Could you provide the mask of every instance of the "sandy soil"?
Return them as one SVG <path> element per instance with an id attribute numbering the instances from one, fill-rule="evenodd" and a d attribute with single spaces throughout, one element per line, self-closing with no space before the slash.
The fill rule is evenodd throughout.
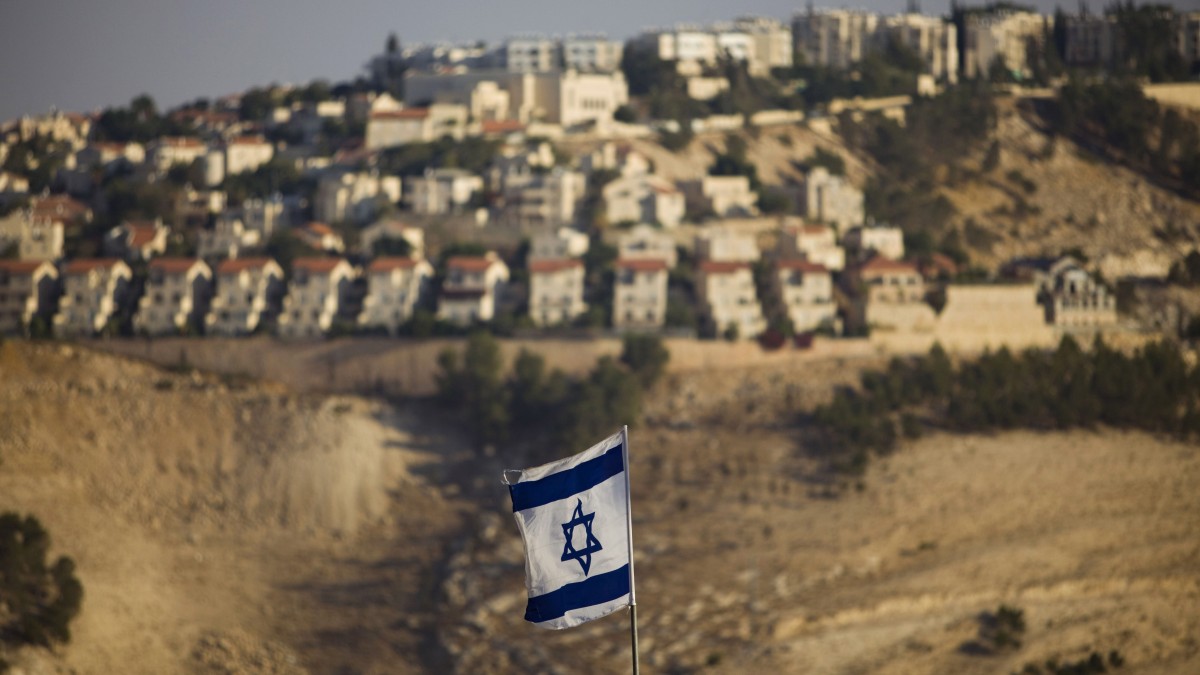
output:
<path id="1" fill-rule="evenodd" d="M 301 395 L 270 385 L 231 386 L 216 377 L 168 374 L 146 365 L 72 348 L 10 344 L 0 347 L 0 508 L 34 512 L 56 539 L 54 553 L 74 556 L 87 594 L 72 643 L 55 654 L 25 651 L 16 659 L 20 673 L 627 673 L 628 623 L 617 615 L 565 633 L 546 634 L 520 621 L 524 601 L 522 551 L 497 475 L 525 460 L 515 449 L 475 455 L 443 419 L 416 404 L 398 408 L 354 398 Z M 1111 431 L 966 437 L 936 435 L 911 444 L 871 468 L 859 490 L 851 479 L 833 491 L 801 448 L 794 412 L 823 399 L 832 385 L 852 381 L 857 366 L 833 360 L 672 373 L 649 400 L 650 423 L 633 431 L 633 484 L 643 662 L 648 672 L 913 673 L 1011 673 L 1025 665 L 1120 650 L 1130 673 L 1200 673 L 1200 448 L 1142 434 Z M 976 654 L 981 614 L 1004 603 L 1024 609 L 1028 627 L 1019 650 Z"/>

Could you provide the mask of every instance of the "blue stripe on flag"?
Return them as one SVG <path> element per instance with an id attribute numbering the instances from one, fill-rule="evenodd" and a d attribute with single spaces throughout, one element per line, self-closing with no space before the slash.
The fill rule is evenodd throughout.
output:
<path id="1" fill-rule="evenodd" d="M 567 584 L 551 592 L 538 596 L 529 598 L 524 619 L 529 622 L 538 623 L 560 618 L 568 611 L 600 604 L 616 599 L 630 592 L 629 575 L 629 564 L 619 568 L 578 582 Z"/>
<path id="2" fill-rule="evenodd" d="M 570 469 L 553 474 L 537 480 L 517 483 L 509 486 L 514 513 L 527 509 L 542 506 L 589 489 L 622 472 L 624 468 L 623 445 L 618 445 L 598 457 L 585 461 Z"/>

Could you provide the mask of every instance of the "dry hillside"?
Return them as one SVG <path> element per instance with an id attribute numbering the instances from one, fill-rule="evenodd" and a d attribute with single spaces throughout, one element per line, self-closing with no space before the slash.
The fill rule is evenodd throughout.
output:
<path id="1" fill-rule="evenodd" d="M 8 422 L 0 439 L 0 509 L 35 512 L 55 536 L 55 553 L 74 556 L 87 594 L 72 643 L 55 654 L 27 651 L 16 660 L 23 673 L 392 673 L 627 672 L 627 622 L 618 615 L 566 633 L 547 634 L 523 623 L 522 551 L 497 475 L 523 460 L 507 451 L 476 456 L 427 408 L 296 394 L 279 387 L 176 374 L 71 347 L 8 344 L 0 352 L 0 405 Z M 633 484 L 643 658 L 649 672 L 1010 673 L 1029 662 L 1076 660 L 1094 651 L 1120 650 L 1129 673 L 1193 673 L 1200 667 L 1200 525 L 1200 450 L 1146 435 L 1103 431 L 1066 434 L 1013 433 L 991 437 L 936 436 L 903 448 L 840 499 L 831 499 L 798 446 L 788 410 L 817 403 L 854 371 L 833 359 L 710 371 L 675 370 L 657 389 L 645 410 L 653 422 L 633 431 Z M 980 614 L 1004 603 L 1024 609 L 1028 627 L 1022 648 L 990 656 L 976 654 Z"/>

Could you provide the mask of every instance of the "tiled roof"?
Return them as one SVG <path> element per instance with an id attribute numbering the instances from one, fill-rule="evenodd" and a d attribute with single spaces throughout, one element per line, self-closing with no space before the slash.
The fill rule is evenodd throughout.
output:
<path id="1" fill-rule="evenodd" d="M 447 262 L 448 268 L 475 272 L 483 272 L 490 268 L 496 261 L 487 257 L 477 256 L 456 256 L 450 258 Z"/>
<path id="2" fill-rule="evenodd" d="M 551 273 L 583 267 L 582 261 L 575 259 L 544 259 L 538 260 L 530 261 L 528 267 L 530 273 L 535 274 Z"/>
<path id="3" fill-rule="evenodd" d="M 264 137 L 256 135 L 244 135 L 233 138 L 228 141 L 228 145 L 259 145 L 266 144 L 267 142 Z"/>
<path id="4" fill-rule="evenodd" d="M 121 262 L 118 258 L 105 258 L 103 259 L 78 259 L 70 261 L 66 266 L 65 273 L 69 275 L 84 274 L 96 269 L 109 269 Z"/>
<path id="5" fill-rule="evenodd" d="M 235 274 L 245 270 L 262 268 L 273 262 L 272 259 L 264 257 L 251 257 L 225 260 L 220 263 L 217 270 L 219 274 Z"/>
<path id="6" fill-rule="evenodd" d="M 421 261 L 417 259 L 399 256 L 389 256 L 387 257 L 382 257 L 372 260 L 368 268 L 370 273 L 389 272 L 398 269 L 414 269 Z"/>
<path id="7" fill-rule="evenodd" d="M 669 269 L 667 261 L 660 259 L 618 259 L 615 263 L 616 267 L 636 271 L 652 272 L 665 271 Z"/>
<path id="8" fill-rule="evenodd" d="M 309 222 L 300 229 L 305 230 L 313 234 L 320 236 L 325 236 L 334 234 L 334 232 L 330 226 L 324 223 L 318 222 Z"/>
<path id="9" fill-rule="evenodd" d="M 130 222 L 127 227 L 129 234 L 129 245 L 134 248 L 140 248 L 149 244 L 154 241 L 160 229 L 153 223 L 140 222 L 136 224 Z"/>
<path id="10" fill-rule="evenodd" d="M 526 128 L 524 124 L 517 120 L 488 120 L 481 123 L 481 129 L 484 134 L 501 133 L 509 133 L 522 131 Z"/>
<path id="11" fill-rule="evenodd" d="M 860 267 L 860 273 L 873 272 L 907 272 L 913 274 L 918 274 L 917 268 L 910 263 L 900 261 L 896 261 L 880 256 L 875 256 L 869 260 Z"/>
<path id="12" fill-rule="evenodd" d="M 311 273 L 322 274 L 327 274 L 332 272 L 339 264 L 343 262 L 343 258 L 323 257 L 303 257 L 294 259 L 292 266 L 293 270 L 303 270 Z"/>
<path id="13" fill-rule="evenodd" d="M 784 259 L 777 261 L 778 268 L 806 273 L 828 273 L 828 269 L 822 265 L 802 259 Z"/>
<path id="14" fill-rule="evenodd" d="M 34 272 L 46 262 L 42 261 L 11 260 L 0 260 L 0 269 L 11 274 L 22 275 L 28 275 Z"/>
<path id="15" fill-rule="evenodd" d="M 704 261 L 699 264 L 699 269 L 706 274 L 728 274 L 751 268 L 750 264 L 745 262 L 721 261 Z"/>

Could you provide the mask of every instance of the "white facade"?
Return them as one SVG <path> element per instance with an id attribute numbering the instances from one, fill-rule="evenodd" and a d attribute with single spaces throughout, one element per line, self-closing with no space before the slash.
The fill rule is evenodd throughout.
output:
<path id="1" fill-rule="evenodd" d="M 366 126 L 365 145 L 368 150 L 377 150 L 414 143 L 429 142 L 448 136 L 455 139 L 461 139 L 466 131 L 469 108 L 465 105 L 450 103 L 433 103 L 425 107 L 371 113 Z"/>
<path id="2" fill-rule="evenodd" d="M 49 319 L 53 301 L 57 296 L 59 271 L 48 261 L 24 261 L 0 260 L 0 333 L 12 333 L 27 331 L 34 317 L 40 316 Z"/>
<path id="3" fill-rule="evenodd" d="M 732 327 L 737 331 L 737 336 L 742 339 L 757 337 L 767 326 L 757 296 L 751 265 L 745 262 L 730 262 L 704 261 L 698 265 L 696 283 L 698 298 L 702 305 L 707 322 L 719 334 L 723 334 Z"/>
<path id="4" fill-rule="evenodd" d="M 749 179 L 745 176 L 714 176 L 708 175 L 697 181 L 689 181 L 681 184 L 688 199 L 696 210 L 703 212 L 709 212 L 719 218 L 727 218 L 753 216 L 758 214 L 757 204 L 758 196 L 750 187 Z"/>
<path id="5" fill-rule="evenodd" d="M 574 36 L 564 39 L 562 43 L 563 62 L 566 69 L 576 70 L 582 72 L 613 72 L 620 68 L 624 46 L 622 42 L 599 37 Z"/>
<path id="6" fill-rule="evenodd" d="M 1028 48 L 1031 43 L 1042 43 L 1048 19 L 1035 13 L 1005 11 L 967 16 L 965 30 L 964 76 L 968 78 L 987 77 L 992 63 L 998 59 L 1010 73 L 1019 79 L 1030 76 L 1030 66 L 1028 58 Z"/>
<path id="7" fill-rule="evenodd" d="M 748 263 L 760 260 L 761 254 L 754 235 L 721 228 L 711 228 L 697 235 L 695 244 L 696 258 L 707 261 Z"/>
<path id="8" fill-rule="evenodd" d="M 744 17 L 736 20 L 735 25 L 739 30 L 749 35 L 754 42 L 754 59 L 752 72 L 756 71 L 766 74 L 771 69 L 792 67 L 794 60 L 794 42 L 791 28 L 775 19 L 763 17 Z"/>
<path id="9" fill-rule="evenodd" d="M 567 227 L 561 227 L 548 231 L 539 233 L 532 238 L 528 256 L 528 260 L 550 260 L 582 257 L 589 249 L 590 242 L 587 234 Z"/>
<path id="10" fill-rule="evenodd" d="M 775 290 L 784 307 L 796 333 L 810 331 L 824 326 L 832 326 L 836 320 L 837 305 L 834 299 L 832 277 L 829 271 L 821 265 L 803 260 L 786 259 L 777 261 L 774 277 Z"/>
<path id="11" fill-rule="evenodd" d="M 276 317 L 284 290 L 283 272 L 278 263 L 268 258 L 245 258 L 221 262 L 217 269 L 217 287 L 206 322 L 210 334 L 228 336 L 248 335 Z"/>
<path id="12" fill-rule="evenodd" d="M 498 297 L 509 278 L 509 269 L 494 252 L 481 257 L 454 257 L 447 261 L 447 273 L 442 288 L 437 314 L 439 319 L 461 326 L 468 326 L 478 321 L 491 321 L 495 316 Z"/>
<path id="13" fill-rule="evenodd" d="M 316 338 L 328 333 L 337 317 L 344 312 L 356 272 L 347 260 L 338 258 L 307 257 L 294 260 L 292 266 L 292 276 L 278 321 L 278 334 L 284 338 Z"/>
<path id="14" fill-rule="evenodd" d="M 261 136 L 241 136 L 229 140 L 224 146 L 225 164 L 224 171 L 226 175 L 234 175 L 254 170 L 273 159 L 274 147 Z"/>
<path id="15" fill-rule="evenodd" d="M 586 312 L 587 306 L 583 300 L 585 270 L 582 261 L 577 259 L 541 259 L 529 261 L 529 314 L 534 324 L 540 327 L 569 323 Z"/>
<path id="16" fill-rule="evenodd" d="M 904 14 L 884 18 L 885 39 L 889 37 L 894 39 L 917 54 L 923 61 L 927 73 L 938 79 L 953 83 L 957 82 L 959 63 L 956 26 L 939 17 L 916 14 Z"/>
<path id="17" fill-rule="evenodd" d="M 157 258 L 149 264 L 143 293 L 138 303 L 138 310 L 132 319 L 135 332 L 153 336 L 178 334 L 202 327 L 206 316 L 213 289 L 211 268 L 201 260 L 181 258 Z"/>
<path id="18" fill-rule="evenodd" d="M 328 223 L 347 222 L 362 223 L 369 222 L 383 206 L 399 203 L 401 196 L 401 179 L 396 176 L 381 176 L 375 173 L 338 172 L 326 175 L 319 180 L 315 197 L 314 212 L 317 219 Z"/>
<path id="19" fill-rule="evenodd" d="M 376 244 L 384 240 L 403 240 L 408 243 L 410 251 L 408 258 L 423 258 L 425 254 L 424 231 L 419 228 L 397 220 L 381 220 L 363 229 L 359 238 L 359 250 L 369 257 L 376 255 L 393 255 L 389 253 L 380 254 L 375 251 Z"/>
<path id="20" fill-rule="evenodd" d="M 612 322 L 615 329 L 660 329 L 665 322 L 668 294 L 669 268 L 668 261 L 659 258 L 646 257 L 642 258 L 617 258 L 615 269 Z"/>
<path id="21" fill-rule="evenodd" d="M 678 256 L 675 242 L 671 237 L 660 230 L 648 225 L 638 225 L 620 234 L 617 239 L 618 259 L 625 260 L 663 260 L 668 268 L 673 268 L 677 263 Z"/>
<path id="22" fill-rule="evenodd" d="M 824 66 L 844 70 L 861 61 L 873 47 L 879 24 L 879 18 L 876 14 L 859 11 L 822 9 L 794 15 L 792 30 L 796 55 L 807 64 Z"/>
<path id="23" fill-rule="evenodd" d="M 845 237 L 846 246 L 855 250 L 861 255 L 873 252 L 891 260 L 900 260 L 904 258 L 905 251 L 903 237 L 903 232 L 899 227 L 885 226 L 872 226 L 868 227 L 857 227 L 850 230 Z"/>
<path id="24" fill-rule="evenodd" d="M 802 215 L 807 219 L 832 225 L 840 233 L 844 233 L 852 227 L 860 225 L 865 221 L 864 200 L 863 193 L 848 182 L 844 177 L 831 175 L 824 167 L 817 167 L 809 171 L 804 182 L 804 201 Z"/>
<path id="25" fill-rule="evenodd" d="M 397 257 L 381 257 L 372 260 L 366 271 L 367 291 L 358 321 L 362 326 L 383 328 L 394 336 L 401 326 L 412 318 L 416 305 L 426 291 L 433 274 L 432 266 L 424 259 Z"/>
<path id="26" fill-rule="evenodd" d="M 569 225 L 574 223 L 578 207 L 586 192 L 586 177 L 581 173 L 557 167 L 546 173 L 533 173 L 518 179 L 510 175 L 503 193 L 505 217 L 522 225 L 535 226 L 552 226 Z"/>
<path id="27" fill-rule="evenodd" d="M 163 137 L 151 142 L 148 146 L 148 162 L 156 172 L 164 173 L 174 165 L 191 165 L 194 161 L 203 157 L 208 153 L 208 147 L 198 139 L 186 137 Z"/>
<path id="28" fill-rule="evenodd" d="M 22 214 L 18 250 L 18 255 L 21 260 L 55 261 L 62 257 L 65 237 L 64 232 L 64 223 L 60 220 L 34 218 L 29 214 Z"/>
<path id="29" fill-rule="evenodd" d="M 637 223 L 658 223 L 665 227 L 675 227 L 683 221 L 686 211 L 686 199 L 683 193 L 665 179 L 651 175 L 635 175 L 616 179 L 605 185 L 602 192 L 607 221 L 612 224 L 630 221 Z"/>
<path id="30" fill-rule="evenodd" d="M 458 212 L 469 205 L 474 195 L 483 191 L 483 179 L 479 176 L 460 169 L 427 169 L 423 176 L 407 179 L 406 184 L 406 201 L 414 213 L 425 215 L 442 215 Z"/>
<path id="31" fill-rule="evenodd" d="M 556 70 L 560 68 L 558 44 L 554 40 L 542 38 L 513 38 L 508 40 L 505 45 L 505 58 L 507 69 L 513 72 L 542 72 Z"/>
<path id="32" fill-rule="evenodd" d="M 125 301 L 132 275 L 131 269 L 123 261 L 116 259 L 78 259 L 67 264 L 62 277 L 64 293 L 60 300 L 58 313 L 54 317 L 56 334 L 61 337 L 89 337 L 102 330 L 117 313 Z"/>

